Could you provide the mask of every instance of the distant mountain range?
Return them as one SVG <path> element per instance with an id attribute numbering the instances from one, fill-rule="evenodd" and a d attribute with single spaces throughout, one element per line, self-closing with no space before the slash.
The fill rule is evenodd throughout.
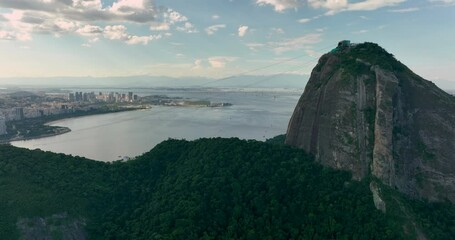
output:
<path id="1" fill-rule="evenodd" d="M 304 88 L 308 81 L 310 75 L 284 74 L 278 75 L 242 75 L 216 79 L 215 78 L 193 77 L 188 77 L 176 78 L 161 76 L 136 76 L 114 77 L 54 77 L 32 78 L 0 78 L 0 87 L 8 86 L 49 87 L 120 87 L 124 88 L 151 87 L 222 87 L 249 88 Z M 455 81 L 441 80 L 435 80 L 434 83 L 440 88 L 452 93 L 455 93 Z"/>
<path id="2" fill-rule="evenodd" d="M 24 86 L 39 87 L 43 86 L 50 87 L 124 87 L 132 88 L 143 87 L 224 87 L 249 88 L 304 88 L 307 82 L 309 76 L 305 75 L 285 74 L 287 75 L 271 75 L 267 76 L 251 75 L 242 75 L 216 79 L 214 78 L 194 77 L 176 78 L 161 76 L 139 76 L 117 77 L 62 77 L 40 78 L 0 78 L 0 86 Z"/>

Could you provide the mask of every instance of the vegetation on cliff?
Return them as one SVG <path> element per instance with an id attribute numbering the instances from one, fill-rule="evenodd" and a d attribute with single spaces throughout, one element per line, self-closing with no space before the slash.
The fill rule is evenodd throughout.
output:
<path id="1" fill-rule="evenodd" d="M 345 51 L 340 51 L 335 54 L 341 58 L 341 66 L 346 69 L 353 74 L 359 75 L 369 70 L 369 66 L 380 66 L 383 70 L 393 71 L 397 72 L 406 70 L 408 68 L 397 60 L 394 55 L 388 52 L 377 44 L 369 42 L 364 42 L 366 43 L 357 44 Z"/>
<path id="2" fill-rule="evenodd" d="M 6 145 L 0 145 L 0 226 L 1 239 L 18 239 L 27 229 L 18 229 L 18 220 L 39 217 L 43 219 L 54 219 L 51 224 L 57 225 L 55 213 L 86 224 L 86 230 L 91 239 L 404 239 L 413 234 L 404 234 L 399 218 L 375 209 L 367 181 L 352 181 L 348 172 L 329 169 L 318 164 L 302 151 L 282 145 L 234 139 L 202 139 L 197 141 L 171 140 L 165 141 L 146 154 L 128 162 L 103 163 L 80 158 L 36 150 L 21 149 Z M 431 239 L 447 239 L 454 234 L 454 207 L 450 205 L 430 205 L 419 202 L 412 202 L 403 198 L 404 202 L 416 210 L 416 221 Z M 61 228 L 55 227 L 53 235 L 60 236 L 65 233 L 54 232 Z M 438 217 L 444 210 L 446 217 Z"/>

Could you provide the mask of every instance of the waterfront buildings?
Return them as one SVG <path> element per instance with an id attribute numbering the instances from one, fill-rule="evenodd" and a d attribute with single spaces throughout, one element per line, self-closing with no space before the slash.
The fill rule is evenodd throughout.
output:
<path id="1" fill-rule="evenodd" d="M 74 93 L 69 93 L 68 96 L 68 101 L 71 102 L 88 102 L 93 103 L 97 102 L 126 103 L 130 102 L 130 103 L 138 101 L 139 99 L 138 95 L 136 95 L 132 92 L 128 92 L 128 94 L 115 92 L 106 93 L 98 92 L 100 93 L 96 94 L 93 92 L 76 92 Z"/>
<path id="2" fill-rule="evenodd" d="M 0 117 L 0 135 L 4 135 L 7 134 L 6 120 L 5 117 L 1 116 Z"/>
<path id="3" fill-rule="evenodd" d="M 15 110 L 15 120 L 23 120 L 24 118 L 24 109 L 21 107 L 16 107 Z"/>

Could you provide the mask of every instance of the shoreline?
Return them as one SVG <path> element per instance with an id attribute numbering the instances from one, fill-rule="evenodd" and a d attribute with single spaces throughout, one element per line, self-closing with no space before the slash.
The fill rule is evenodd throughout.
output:
<path id="1" fill-rule="evenodd" d="M 53 127 L 53 133 L 44 133 L 39 135 L 33 136 L 22 136 L 24 135 L 17 136 L 13 136 L 10 138 L 4 139 L 0 139 L 0 144 L 11 144 L 11 142 L 25 141 L 44 138 L 56 136 L 71 132 L 71 129 L 67 127 L 57 126 L 49 126 L 50 123 L 58 121 L 67 119 L 83 117 L 99 115 L 117 113 L 131 111 L 135 111 L 139 110 L 148 109 L 143 107 L 136 108 L 130 108 L 118 109 L 110 111 L 100 112 L 86 112 L 74 115 L 67 116 L 56 116 L 52 119 L 45 120 L 45 119 L 28 119 L 31 120 L 44 120 L 40 125 L 40 127 Z"/>
<path id="2" fill-rule="evenodd" d="M 29 137 L 19 136 L 15 138 L 9 139 L 3 142 L 4 141 L 0 141 L 0 144 L 9 144 L 12 142 L 25 141 L 43 138 L 51 137 L 61 135 L 66 133 L 71 132 L 71 129 L 66 127 L 56 126 L 58 128 L 58 132 L 50 133 L 37 136 Z"/>
<path id="3" fill-rule="evenodd" d="M 91 111 L 68 114 L 57 115 L 53 116 L 49 116 L 44 119 L 27 119 L 24 121 L 44 121 L 37 126 L 43 128 L 48 127 L 53 128 L 53 133 L 45 133 L 34 136 L 25 136 L 21 135 L 19 136 L 15 135 L 5 139 L 0 139 L 0 144 L 11 144 L 11 142 L 24 141 L 32 140 L 50 137 L 61 135 L 72 131 L 69 127 L 55 126 L 49 126 L 49 124 L 63 120 L 75 118 L 107 114 L 118 113 L 122 112 L 144 110 L 152 108 L 150 107 L 139 106 L 137 107 L 130 107 L 112 110 L 104 111 Z M 222 102 L 221 105 L 215 105 L 211 106 L 203 105 L 190 105 L 192 104 L 184 105 L 161 105 L 164 107 L 201 107 L 209 107 L 211 108 L 228 107 L 233 105 L 228 102 L 225 106 Z"/>

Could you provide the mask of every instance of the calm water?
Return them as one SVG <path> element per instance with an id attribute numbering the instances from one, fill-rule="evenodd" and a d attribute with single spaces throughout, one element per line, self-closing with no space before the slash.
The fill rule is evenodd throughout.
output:
<path id="1" fill-rule="evenodd" d="M 151 92 L 147 94 L 163 94 L 198 99 L 205 99 L 215 102 L 229 102 L 235 104 L 231 107 L 219 108 L 165 107 L 156 107 L 146 110 L 99 115 L 61 120 L 52 123 L 49 125 L 69 127 L 72 131 L 63 135 L 33 140 L 13 142 L 11 145 L 33 149 L 39 148 L 43 150 L 82 156 L 92 159 L 104 161 L 111 161 L 119 159 L 125 156 L 132 157 L 137 156 L 152 149 L 157 144 L 169 138 L 184 139 L 191 140 L 203 137 L 237 137 L 243 139 L 250 139 L 263 140 L 285 132 L 291 115 L 302 91 L 288 92 L 284 91 L 274 92 L 204 91 L 166 91 Z"/>

